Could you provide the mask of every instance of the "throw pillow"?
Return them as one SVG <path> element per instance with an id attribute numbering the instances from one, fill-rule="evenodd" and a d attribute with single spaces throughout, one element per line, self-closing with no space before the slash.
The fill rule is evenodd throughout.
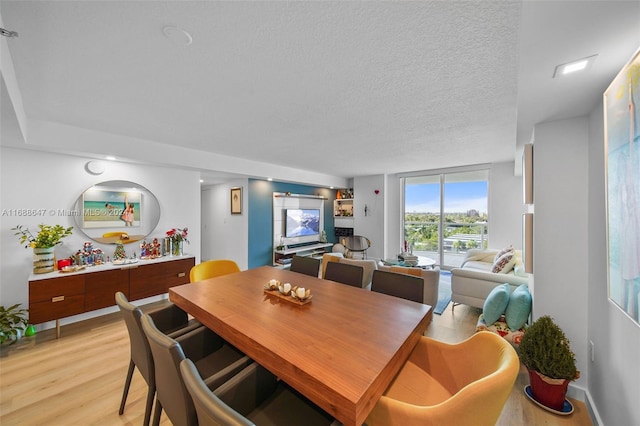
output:
<path id="1" fill-rule="evenodd" d="M 511 271 L 516 261 L 515 253 L 511 252 L 507 252 L 501 256 L 501 257 L 494 261 L 491 271 L 493 273 L 500 273 L 505 274 Z"/>
<path id="2" fill-rule="evenodd" d="M 389 271 L 393 272 L 422 277 L 422 269 L 418 268 L 414 268 L 395 266 L 391 266 Z"/>
<path id="3" fill-rule="evenodd" d="M 509 302 L 510 294 L 510 285 L 506 283 L 495 287 L 494 287 L 485 300 L 483 308 L 483 314 L 485 321 L 488 325 L 492 325 L 504 314 Z"/>
<path id="4" fill-rule="evenodd" d="M 524 277 L 528 277 L 528 273 L 525 271 L 523 263 L 520 261 L 516 260 L 516 262 L 513 269 L 514 269 L 514 274 L 515 276 Z"/>
<path id="5" fill-rule="evenodd" d="M 514 252 L 514 248 L 512 245 L 508 245 L 497 253 L 496 254 L 494 257 L 494 263 L 502 256 L 507 253 L 511 253 Z"/>
<path id="6" fill-rule="evenodd" d="M 523 327 L 529 316 L 531 309 L 532 299 L 527 284 L 523 284 L 518 287 L 511 293 L 505 314 L 507 326 L 513 331 L 517 330 Z"/>

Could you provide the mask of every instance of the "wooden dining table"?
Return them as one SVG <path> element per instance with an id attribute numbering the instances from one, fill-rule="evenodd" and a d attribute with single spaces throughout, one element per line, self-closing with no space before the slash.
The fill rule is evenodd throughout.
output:
<path id="1" fill-rule="evenodd" d="M 171 301 L 304 395 L 345 425 L 361 425 L 393 378 L 407 359 L 425 329 L 432 314 L 430 306 L 274 267 L 265 266 L 228 275 L 170 288 L 169 295 Z M 311 302 L 301 305 L 265 292 L 264 284 L 272 279 L 311 290 Z"/>

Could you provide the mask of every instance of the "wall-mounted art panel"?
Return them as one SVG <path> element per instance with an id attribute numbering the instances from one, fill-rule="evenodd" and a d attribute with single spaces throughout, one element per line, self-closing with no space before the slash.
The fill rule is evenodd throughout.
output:
<path id="1" fill-rule="evenodd" d="M 605 161 L 607 185 L 607 221 L 609 298 L 640 326 L 640 214 L 640 135 L 640 50 L 617 76 L 604 94 Z"/>

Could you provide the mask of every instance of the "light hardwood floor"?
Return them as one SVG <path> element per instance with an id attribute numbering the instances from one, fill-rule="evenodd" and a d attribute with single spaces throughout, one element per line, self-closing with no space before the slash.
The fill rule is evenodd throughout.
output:
<path id="1" fill-rule="evenodd" d="M 101 317 L 62 327 L 62 339 L 55 339 L 55 330 L 48 330 L 0 349 L 0 422 L 1 426 L 20 425 L 142 425 L 147 385 L 137 371 L 133 379 L 124 415 L 118 416 L 118 410 L 129 360 L 129 344 L 127 330 L 118 312 Z M 497 425 L 592 425 L 583 403 L 572 400 L 576 411 L 571 416 L 559 416 L 545 411 L 536 406 L 524 396 L 523 388 L 529 381 L 523 368 Z M 479 310 L 461 305 L 452 312 L 451 303 L 442 315 L 434 315 L 433 321 L 424 335 L 452 343 L 458 342 L 474 333 Z M 163 413 L 161 425 L 171 425 Z"/>

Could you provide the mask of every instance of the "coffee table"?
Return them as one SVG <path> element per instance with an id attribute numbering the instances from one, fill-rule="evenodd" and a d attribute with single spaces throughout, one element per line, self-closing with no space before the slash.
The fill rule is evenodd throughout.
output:
<path id="1" fill-rule="evenodd" d="M 400 260 L 397 258 L 384 259 L 382 261 L 385 265 L 392 266 L 419 267 L 425 269 L 431 269 L 437 263 L 434 259 L 427 257 L 422 256 L 418 256 L 418 261 L 417 265 L 413 264 L 405 264 L 405 262 Z"/>

